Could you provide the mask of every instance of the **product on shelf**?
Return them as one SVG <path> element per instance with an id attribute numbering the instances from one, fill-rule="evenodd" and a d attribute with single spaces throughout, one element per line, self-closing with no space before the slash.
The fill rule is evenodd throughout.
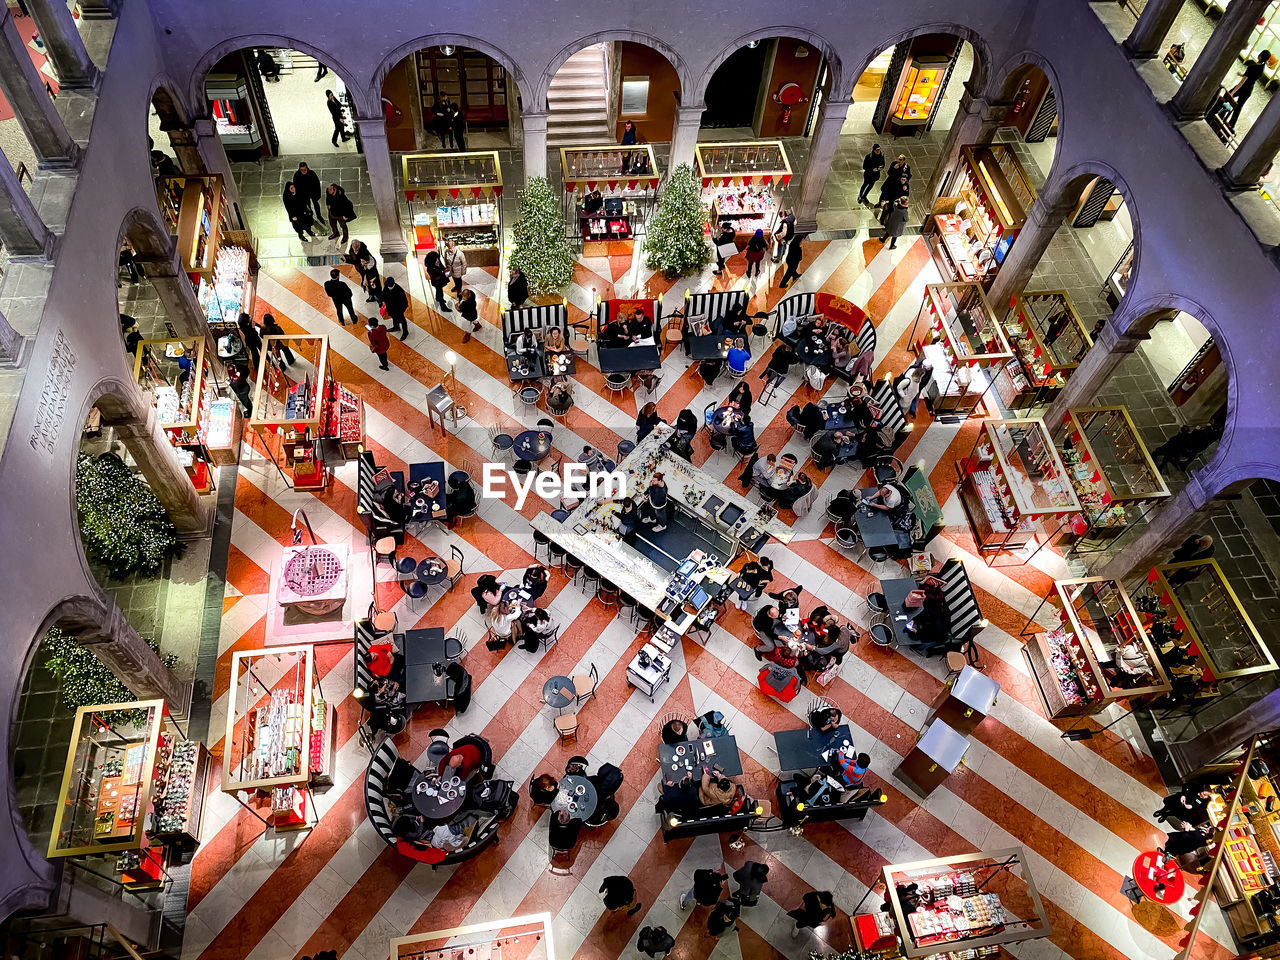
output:
<path id="1" fill-rule="evenodd" d="M 214 267 L 212 282 L 202 276 L 197 295 L 209 322 L 235 326 L 241 312 L 249 312 L 251 305 L 248 301 L 250 283 L 248 250 L 238 246 L 223 246 L 218 252 Z"/>

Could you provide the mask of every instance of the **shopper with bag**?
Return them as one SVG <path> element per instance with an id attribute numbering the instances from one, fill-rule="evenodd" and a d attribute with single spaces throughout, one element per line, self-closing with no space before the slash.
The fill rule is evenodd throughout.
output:
<path id="1" fill-rule="evenodd" d="M 285 187 L 282 197 L 282 202 L 291 225 L 301 241 L 315 240 L 315 236 L 307 236 L 312 230 L 314 221 L 307 198 L 300 194 L 295 183 L 291 181 Z"/>
<path id="2" fill-rule="evenodd" d="M 758 277 L 760 273 L 760 266 L 765 256 L 766 246 L 762 229 L 757 229 L 747 246 L 746 253 L 747 268 L 745 276 L 750 278 L 754 276 Z"/>
<path id="3" fill-rule="evenodd" d="M 388 277 L 383 287 L 383 299 L 381 311 L 383 315 L 389 317 L 392 321 L 390 332 L 400 332 L 402 341 L 407 339 L 409 331 L 406 319 L 406 313 L 409 307 L 409 300 L 405 291 L 392 277 Z"/>
<path id="4" fill-rule="evenodd" d="M 795 219 L 794 214 L 780 209 L 779 214 L 781 219 L 773 234 L 774 246 L 773 263 L 780 263 L 788 245 L 795 236 Z"/>
<path id="5" fill-rule="evenodd" d="M 455 241 L 451 239 L 446 242 L 446 251 L 443 258 L 445 266 L 452 279 L 455 298 L 459 298 L 462 293 L 463 278 L 467 270 L 467 262 L 465 254 L 457 245 Z"/>
<path id="6" fill-rule="evenodd" d="M 369 337 L 370 350 L 378 357 L 382 371 L 389 370 L 387 359 L 389 348 L 389 338 L 386 328 L 382 326 L 378 316 L 371 316 L 367 326 Z"/>
<path id="7" fill-rule="evenodd" d="M 715 239 L 715 245 L 717 260 L 717 268 L 713 271 L 715 275 L 720 275 L 725 267 L 726 260 L 739 252 L 735 241 L 736 231 L 731 221 L 723 221 L 720 226 L 720 230 Z"/>
<path id="8" fill-rule="evenodd" d="M 448 273 L 440 254 L 437 250 L 430 250 L 424 258 L 424 267 L 430 284 L 435 291 L 435 297 L 438 310 L 443 313 L 452 313 L 444 298 L 444 289 L 448 282 Z"/>
<path id="9" fill-rule="evenodd" d="M 344 244 L 348 242 L 349 236 L 347 224 L 356 218 L 354 208 L 344 189 L 336 183 L 331 183 L 326 189 L 326 203 L 328 214 L 328 220 L 331 230 L 328 239 L 340 239 L 340 243 Z"/>
<path id="10" fill-rule="evenodd" d="M 473 332 L 478 332 L 481 328 L 481 324 L 478 319 L 478 306 L 474 291 L 467 289 L 461 294 L 457 302 L 461 318 L 471 324 L 470 330 L 464 335 L 464 342 L 469 341 Z"/>

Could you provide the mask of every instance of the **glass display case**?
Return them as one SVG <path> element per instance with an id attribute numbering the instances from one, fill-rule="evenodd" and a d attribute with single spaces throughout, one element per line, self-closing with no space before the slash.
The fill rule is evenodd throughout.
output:
<path id="1" fill-rule="evenodd" d="M 1061 604 L 1054 628 L 1043 630 L 1032 615 L 1023 631 L 1025 637 L 1034 626 L 1034 639 L 1023 648 L 1048 715 L 1053 718 L 1099 713 L 1117 699 L 1160 695 L 1172 689 L 1169 679 L 1147 635 L 1138 612 L 1121 583 L 1108 577 L 1056 580 L 1054 592 L 1040 607 L 1054 599 Z"/>
<path id="2" fill-rule="evenodd" d="M 292 364 L 285 369 L 274 363 L 260 363 L 249 424 L 259 435 L 269 454 L 297 490 L 323 490 L 327 479 L 324 450 L 320 442 L 324 407 L 324 389 L 327 375 L 328 337 L 316 335 L 293 335 L 264 337 L 262 353 L 266 358 L 279 342 L 288 347 L 300 362 L 297 375 Z"/>
<path id="3" fill-rule="evenodd" d="M 1055 433 L 1055 440 L 1083 509 L 1080 521 L 1072 525 L 1069 535 L 1076 539 L 1076 551 L 1093 552 L 1104 549 L 1130 526 L 1142 522 L 1155 505 L 1171 496 L 1171 492 L 1159 472 L 1126 408 L 1122 407 L 1070 408 Z"/>
<path id="4" fill-rule="evenodd" d="M 951 57 L 939 55 L 913 56 L 903 72 L 889 117 L 889 132 L 896 135 L 900 133 L 914 133 L 928 122 L 943 91 L 952 61 Z"/>
<path id="5" fill-rule="evenodd" d="M 792 177 L 791 165 L 781 141 L 748 141 L 744 142 L 707 142 L 698 144 L 695 151 L 696 172 L 701 181 L 704 199 L 711 207 L 710 219 L 716 233 L 720 222 L 732 221 L 738 235 L 749 237 L 759 228 L 769 238 L 776 226 L 785 191 Z"/>
<path id="6" fill-rule="evenodd" d="M 1132 240 L 1109 273 L 1104 286 L 1104 296 L 1111 309 L 1116 309 L 1127 291 L 1133 264 L 1135 249 L 1134 244 Z"/>
<path id="7" fill-rule="evenodd" d="M 936 200 L 924 232 L 939 270 L 951 280 L 978 282 L 989 288 L 1023 224 L 1035 198 L 1035 190 L 1011 148 L 1004 144 L 994 143 L 987 146 L 962 146 L 960 163 L 946 195 Z"/>
<path id="8" fill-rule="evenodd" d="M 409 206 L 413 230 L 414 249 L 422 254 L 437 249 L 443 257 L 446 242 L 452 239 L 465 254 L 468 266 L 497 266 L 500 261 L 502 178 L 498 154 L 495 150 L 457 153 L 407 154 L 402 157 L 404 190 Z"/>
<path id="9" fill-rule="evenodd" d="M 883 866 L 882 871 L 885 901 L 900 938 L 903 957 L 924 958 L 957 951 L 973 951 L 972 956 L 990 956 L 989 949 L 1004 944 L 1049 937 L 1053 930 L 1021 847 L 1011 848 Z"/>
<path id="10" fill-rule="evenodd" d="M 957 464 L 960 498 L 979 552 L 997 552 L 1025 547 L 1036 541 L 1036 550 L 1052 541 L 1068 518 L 1082 509 L 1045 424 L 1039 419 L 984 419 L 972 452 Z"/>
<path id="11" fill-rule="evenodd" d="M 1217 563 L 1212 558 L 1154 566 L 1136 602 L 1144 618 L 1143 624 L 1176 687 L 1179 677 L 1199 688 L 1196 696 L 1215 696 L 1219 680 L 1257 675 L 1278 669 L 1272 654 Z"/>
<path id="12" fill-rule="evenodd" d="M 584 255 L 599 256 L 625 252 L 626 248 L 610 248 L 611 243 L 629 243 L 644 233 L 645 224 L 652 214 L 660 179 L 652 147 L 647 144 L 623 146 L 611 144 L 602 146 L 560 148 L 563 187 L 562 206 L 570 236 L 582 242 Z"/>
<path id="13" fill-rule="evenodd" d="M 219 401 L 218 384 L 206 355 L 206 338 L 199 337 L 141 341 L 136 348 L 134 370 L 135 379 L 143 391 L 150 396 L 160 424 L 197 492 L 206 493 L 214 489 L 211 455 L 206 446 L 214 402 Z"/>
<path id="14" fill-rule="evenodd" d="M 1075 370 L 1092 344 L 1092 338 L 1065 291 L 1047 291 L 1014 295 L 1002 321 L 1002 327 L 1017 360 L 1005 366 L 995 383 L 1002 403 L 1008 409 L 1021 409 L 1050 403 Z"/>
<path id="15" fill-rule="evenodd" d="M 197 295 L 212 334 L 217 338 L 238 332 L 237 323 L 241 313 L 253 314 L 255 298 L 257 261 L 248 248 L 240 245 L 227 245 L 218 250 L 212 275 L 200 277 Z"/>
<path id="16" fill-rule="evenodd" d="M 277 829 L 300 829 L 308 826 L 311 786 L 332 783 L 336 719 L 335 706 L 324 699 L 315 667 L 314 648 L 309 645 L 298 645 L 233 653 L 224 740 L 222 792 L 257 791 L 270 794 L 271 824 Z"/>
<path id="17" fill-rule="evenodd" d="M 256 108 L 249 89 L 247 78 L 233 73 L 210 73 L 206 78 L 205 89 L 215 128 L 224 147 L 231 153 L 251 154 L 260 151 L 265 143 Z"/>
<path id="18" fill-rule="evenodd" d="M 169 717 L 163 699 L 81 707 L 77 710 L 47 854 L 49 858 L 82 856 L 141 850 L 155 843 L 175 841 L 198 842 L 208 756 L 200 743 L 186 740 Z"/>
<path id="19" fill-rule="evenodd" d="M 230 229 L 221 176 L 212 175 L 200 177 L 163 177 L 157 179 L 157 198 L 165 224 L 175 238 L 182 270 L 190 274 L 198 274 L 203 278 L 212 275 L 222 236 Z"/>
<path id="20" fill-rule="evenodd" d="M 932 366 L 932 378 L 925 391 L 933 415 L 955 415 L 962 418 L 974 412 L 992 382 L 992 374 L 1014 357 L 1003 331 L 980 286 L 974 283 L 927 284 L 923 302 L 912 328 L 911 342 Z"/>

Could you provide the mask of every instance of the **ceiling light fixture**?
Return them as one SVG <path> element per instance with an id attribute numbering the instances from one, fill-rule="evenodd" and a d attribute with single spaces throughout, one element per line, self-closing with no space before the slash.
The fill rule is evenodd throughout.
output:
<path id="1" fill-rule="evenodd" d="M 456 49 L 450 45 L 444 45 L 442 48 L 443 55 L 447 57 L 452 55 Z"/>
<path id="2" fill-rule="evenodd" d="M 754 49 L 758 47 L 760 40 L 753 40 L 748 42 L 746 46 L 750 49 Z"/>

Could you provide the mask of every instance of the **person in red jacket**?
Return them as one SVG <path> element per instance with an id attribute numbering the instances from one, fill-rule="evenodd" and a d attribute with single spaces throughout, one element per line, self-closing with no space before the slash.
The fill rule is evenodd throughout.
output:
<path id="1" fill-rule="evenodd" d="M 389 339 L 387 329 L 381 325 L 379 318 L 375 315 L 370 317 L 368 328 L 370 350 L 378 356 L 382 370 L 389 370 L 387 355 L 389 348 Z"/>

